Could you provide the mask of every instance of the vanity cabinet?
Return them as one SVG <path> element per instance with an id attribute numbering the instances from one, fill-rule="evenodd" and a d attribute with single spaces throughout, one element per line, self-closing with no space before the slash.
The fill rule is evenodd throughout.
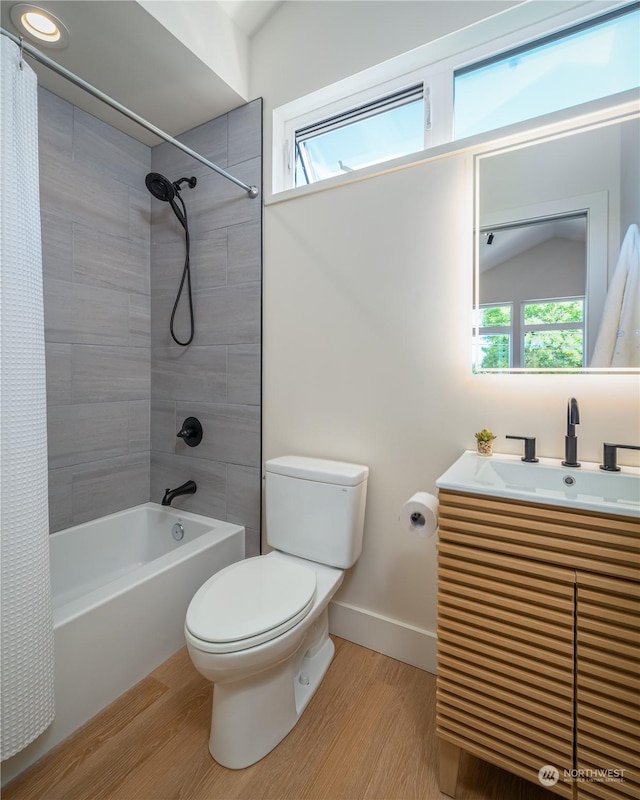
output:
<path id="1" fill-rule="evenodd" d="M 454 798 L 459 754 L 462 749 L 539 785 L 539 770 L 546 765 L 557 768 L 560 778 L 550 791 L 573 800 L 626 800 L 640 796 L 640 742 L 639 631 L 640 519 L 440 490 L 438 565 L 438 649 L 437 728 L 441 743 L 440 790 Z"/>
<path id="2" fill-rule="evenodd" d="M 578 782 L 578 800 L 640 798 L 640 584 L 583 572 L 577 574 L 577 626 L 576 691 L 577 769 L 588 775 L 604 770 L 613 771 L 606 782 Z"/>

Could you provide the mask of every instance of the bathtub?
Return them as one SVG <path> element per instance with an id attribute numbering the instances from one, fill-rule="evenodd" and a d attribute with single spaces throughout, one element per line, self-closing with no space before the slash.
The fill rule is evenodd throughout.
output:
<path id="1" fill-rule="evenodd" d="M 149 502 L 51 535 L 50 541 L 55 653 L 55 716 L 53 724 L 27 748 L 2 763 L 2 784 L 8 782 L 185 645 L 183 629 L 188 604 L 198 588 L 215 572 L 245 557 L 244 527 Z"/>

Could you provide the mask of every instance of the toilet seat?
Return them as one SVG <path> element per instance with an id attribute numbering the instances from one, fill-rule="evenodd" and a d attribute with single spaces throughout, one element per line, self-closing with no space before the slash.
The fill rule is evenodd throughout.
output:
<path id="1" fill-rule="evenodd" d="M 311 568 L 286 560 L 265 556 L 256 556 L 233 564 L 212 576 L 196 593 L 187 611 L 186 629 L 197 642 L 196 646 L 205 652 L 218 653 L 229 653 L 250 648 L 271 640 L 291 629 L 309 613 L 316 597 L 316 572 Z"/>

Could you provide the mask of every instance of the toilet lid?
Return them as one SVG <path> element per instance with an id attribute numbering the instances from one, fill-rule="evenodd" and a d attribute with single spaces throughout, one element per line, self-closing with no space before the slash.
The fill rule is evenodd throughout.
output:
<path id="1" fill-rule="evenodd" d="M 186 626 L 191 634 L 201 640 L 214 643 L 233 643 L 259 636 L 276 628 L 278 634 L 288 629 L 283 625 L 291 619 L 294 625 L 311 607 L 316 592 L 316 572 L 312 569 L 283 559 L 266 556 L 258 556 L 235 563 L 215 574 L 196 593 L 187 611 Z"/>

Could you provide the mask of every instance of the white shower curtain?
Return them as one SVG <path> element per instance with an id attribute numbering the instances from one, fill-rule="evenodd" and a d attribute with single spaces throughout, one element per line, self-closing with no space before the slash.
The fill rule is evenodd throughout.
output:
<path id="1" fill-rule="evenodd" d="M 53 630 L 49 567 L 46 401 L 43 300 L 39 194 L 36 75 L 26 63 L 20 68 L 20 49 L 6 37 L 0 36 L 0 78 L 1 82 L 0 131 L 0 467 L 1 643 L 0 659 L 1 721 L 1 756 L 3 760 L 23 749 L 51 723 L 54 711 Z"/>
<path id="2" fill-rule="evenodd" d="M 623 241 L 614 273 L 612 277 L 605 302 L 602 318 L 591 362 L 591 367 L 640 367 L 640 231 L 635 223 L 628 228 Z"/>

